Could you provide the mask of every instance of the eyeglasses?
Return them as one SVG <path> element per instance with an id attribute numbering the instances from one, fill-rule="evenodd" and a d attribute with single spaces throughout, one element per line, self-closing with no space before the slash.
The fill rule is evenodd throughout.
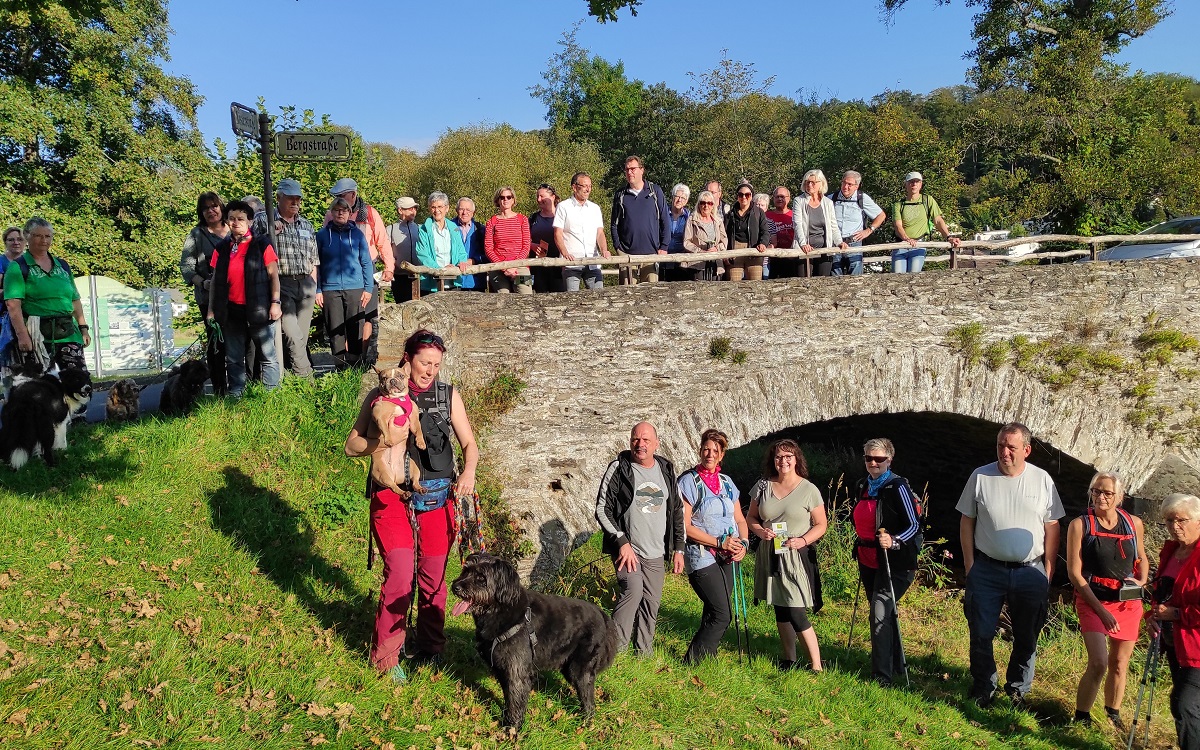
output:
<path id="1" fill-rule="evenodd" d="M 886 462 L 890 460 L 890 457 L 886 456 L 874 456 L 864 455 L 864 461 L 868 463 L 877 464 L 881 464 Z"/>
<path id="2" fill-rule="evenodd" d="M 797 460 L 795 454 L 785 453 L 778 453 L 774 458 L 774 462 L 780 462 L 788 460 L 793 461 Z"/>
<path id="3" fill-rule="evenodd" d="M 1169 526 L 1183 526 L 1192 521 L 1194 519 L 1186 518 L 1180 518 L 1169 518 L 1164 520 L 1164 525 Z"/>
<path id="4" fill-rule="evenodd" d="M 1092 488 L 1087 491 L 1091 497 L 1099 499 L 1111 499 L 1115 497 L 1116 493 L 1112 491 L 1107 491 L 1096 488 Z"/>
<path id="5" fill-rule="evenodd" d="M 515 200 L 515 196 L 511 195 L 504 195 L 500 196 L 499 200 L 503 201 L 508 200 Z"/>

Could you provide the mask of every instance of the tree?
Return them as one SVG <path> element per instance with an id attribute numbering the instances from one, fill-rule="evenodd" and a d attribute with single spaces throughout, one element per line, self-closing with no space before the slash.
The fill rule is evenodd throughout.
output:
<path id="1" fill-rule="evenodd" d="M 628 8 L 632 16 L 637 16 L 637 7 L 641 4 L 641 0 L 588 0 L 589 8 L 589 14 L 602 23 L 618 20 L 617 13 L 624 8 Z"/>
<path id="2" fill-rule="evenodd" d="M 104 271 L 128 284 L 163 283 L 171 276 L 178 257 L 178 224 L 194 217 L 196 195 L 213 173 L 194 120 L 200 99 L 187 79 L 167 75 L 159 65 L 166 59 L 169 28 L 165 4 L 160 0 L 31 0 L 4 5 L 0 16 L 0 219 L 16 222 L 38 212 L 56 224 L 56 247 L 80 272 Z"/>

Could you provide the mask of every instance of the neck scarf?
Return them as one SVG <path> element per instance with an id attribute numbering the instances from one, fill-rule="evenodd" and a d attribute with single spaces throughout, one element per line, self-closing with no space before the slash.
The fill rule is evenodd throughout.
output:
<path id="1" fill-rule="evenodd" d="M 355 205 L 351 208 L 355 211 L 355 217 L 354 221 L 357 223 L 368 223 L 368 215 L 367 206 L 361 196 L 357 196 Z"/>
<path id="2" fill-rule="evenodd" d="M 719 464 L 711 473 L 707 471 L 698 465 L 695 469 L 698 477 L 702 480 L 705 486 L 715 495 L 720 495 L 720 468 Z"/>
<path id="3" fill-rule="evenodd" d="M 877 497 L 878 491 L 885 483 L 893 477 L 893 474 L 889 468 L 877 479 L 872 479 L 868 476 L 868 496 L 873 497 Z"/>
<path id="4" fill-rule="evenodd" d="M 409 384 L 409 388 L 411 393 L 416 394 L 422 394 L 432 388 L 435 381 L 431 381 L 429 386 L 423 389 L 419 388 L 414 381 L 410 379 Z"/>

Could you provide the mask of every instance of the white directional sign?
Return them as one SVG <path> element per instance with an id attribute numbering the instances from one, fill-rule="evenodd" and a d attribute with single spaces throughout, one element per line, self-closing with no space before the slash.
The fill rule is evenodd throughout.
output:
<path id="1" fill-rule="evenodd" d="M 287 161 L 346 161 L 350 159 L 350 138 L 344 133 L 296 132 L 282 131 L 274 135 L 274 153 L 276 158 Z"/>
<path id="2" fill-rule="evenodd" d="M 231 105 L 231 112 L 232 128 L 235 134 L 248 138 L 255 139 L 259 138 L 259 120 L 257 111 L 233 101 Z"/>

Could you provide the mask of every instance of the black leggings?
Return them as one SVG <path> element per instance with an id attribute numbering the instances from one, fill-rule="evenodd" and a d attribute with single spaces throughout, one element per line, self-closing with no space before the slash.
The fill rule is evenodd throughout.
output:
<path id="1" fill-rule="evenodd" d="M 812 627 L 807 615 L 807 608 L 803 607 L 784 607 L 775 605 L 774 610 L 777 623 L 790 624 L 797 633 L 804 632 Z"/>

